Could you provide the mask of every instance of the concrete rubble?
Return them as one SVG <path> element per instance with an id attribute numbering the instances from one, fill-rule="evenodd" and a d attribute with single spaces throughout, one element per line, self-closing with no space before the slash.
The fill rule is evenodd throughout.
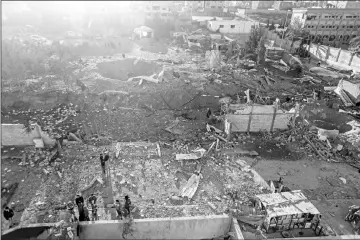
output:
<path id="1" fill-rule="evenodd" d="M 134 219 L 194 216 L 232 213 L 242 217 L 244 223 L 259 222 L 261 213 L 254 214 L 254 219 L 243 216 L 253 211 L 252 199 L 255 195 L 272 192 L 270 187 L 254 168 L 262 161 L 281 160 L 299 160 L 292 155 L 315 164 L 327 166 L 340 163 L 360 170 L 360 137 L 359 113 L 356 107 L 359 102 L 358 84 L 350 80 L 341 80 L 345 75 L 321 68 L 308 68 L 304 60 L 277 48 L 267 47 L 265 64 L 259 65 L 256 52 L 246 53 L 247 45 L 236 38 L 214 37 L 205 31 L 185 32 L 174 34 L 172 43 L 150 39 L 134 39 L 130 46 L 136 46 L 133 51 L 109 56 L 84 56 L 71 63 L 76 80 L 67 85 L 61 81 L 54 81 L 50 92 L 45 86 L 46 81 L 29 82 L 27 87 L 39 85 L 39 92 L 21 93 L 6 84 L 2 115 L 3 123 L 29 125 L 36 123 L 57 143 L 50 145 L 36 138 L 30 146 L 2 146 L 3 182 L 3 202 L 12 206 L 16 211 L 16 222 L 20 225 L 44 222 L 58 222 L 51 233 L 58 238 L 62 228 L 73 232 L 72 226 L 62 220 L 65 216 L 66 202 L 73 201 L 76 193 L 81 192 L 85 198 L 94 192 L 97 198 L 99 220 L 115 220 L 116 216 L 113 203 L 128 194 L 132 202 L 131 213 Z M 352 174 L 337 175 L 336 181 L 347 187 L 347 192 L 356 192 L 356 183 Z M 102 173 L 99 154 L 106 151 L 110 154 L 105 177 Z M 291 177 L 291 171 L 278 170 L 274 173 L 284 177 Z M 231 131 L 230 123 L 242 123 L 240 131 Z M 240 116 L 247 120 L 236 120 Z"/>

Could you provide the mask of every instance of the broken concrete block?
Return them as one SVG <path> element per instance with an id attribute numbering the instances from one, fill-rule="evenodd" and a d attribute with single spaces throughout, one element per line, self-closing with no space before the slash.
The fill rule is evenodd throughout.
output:
<path id="1" fill-rule="evenodd" d="M 344 90 L 347 94 L 351 101 L 355 104 L 359 103 L 360 101 L 360 84 L 354 84 L 348 81 L 342 80 L 340 80 L 337 89 L 339 89 Z"/>
<path id="2" fill-rule="evenodd" d="M 258 156 L 259 155 L 256 151 L 252 151 L 248 154 L 250 154 L 250 156 Z"/>
<path id="3" fill-rule="evenodd" d="M 206 203 L 212 208 L 212 210 L 216 211 L 215 210 L 217 209 L 215 205 L 213 203 L 209 202 Z"/>
<path id="4" fill-rule="evenodd" d="M 33 139 L 33 141 L 35 144 L 35 148 L 44 148 L 44 144 L 43 139 L 39 138 L 40 139 Z"/>
<path id="5" fill-rule="evenodd" d="M 322 129 L 318 128 L 318 135 L 319 139 L 324 141 L 329 138 L 335 139 L 339 134 L 339 130 L 330 130 Z"/>

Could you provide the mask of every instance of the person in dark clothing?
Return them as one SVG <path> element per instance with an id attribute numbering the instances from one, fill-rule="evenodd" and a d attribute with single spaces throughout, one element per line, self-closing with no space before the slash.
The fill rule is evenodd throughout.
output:
<path id="1" fill-rule="evenodd" d="M 9 221 L 9 228 L 11 228 L 13 224 L 13 220 L 12 219 L 14 215 L 14 213 L 12 209 L 7 206 L 4 209 L 4 210 L 3 214 L 5 219 Z"/>
<path id="2" fill-rule="evenodd" d="M 79 194 L 77 194 L 75 200 L 77 207 L 78 205 L 78 208 L 80 203 L 84 204 L 84 200 L 82 196 Z"/>
<path id="3" fill-rule="evenodd" d="M 320 60 L 317 64 L 317 67 L 320 67 L 321 63 Z"/>
<path id="4" fill-rule="evenodd" d="M 117 217 L 121 219 L 122 219 L 121 204 L 119 200 L 116 200 L 115 204 L 115 208 L 117 212 L 118 216 Z"/>
<path id="5" fill-rule="evenodd" d="M 124 215 L 125 217 L 130 216 L 130 213 L 131 201 L 129 197 L 130 196 L 125 196 L 125 203 L 124 208 L 125 212 L 124 210 Z"/>
<path id="6" fill-rule="evenodd" d="M 97 200 L 96 196 L 92 193 L 88 200 L 88 201 L 91 205 L 95 205 Z"/>
<path id="7" fill-rule="evenodd" d="M 106 169 L 105 164 L 107 160 L 108 162 L 109 156 L 106 152 L 104 157 L 103 154 L 100 154 L 100 160 L 103 172 L 104 175 L 106 173 Z"/>
<path id="8" fill-rule="evenodd" d="M 83 203 L 79 203 L 78 208 L 79 217 L 79 221 L 86 221 L 86 219 L 84 207 Z"/>

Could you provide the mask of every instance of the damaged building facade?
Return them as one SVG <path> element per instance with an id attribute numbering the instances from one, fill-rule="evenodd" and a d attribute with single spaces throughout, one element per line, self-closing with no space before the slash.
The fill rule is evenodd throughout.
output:
<path id="1" fill-rule="evenodd" d="M 291 23 L 298 21 L 300 22 L 302 27 L 310 32 L 311 37 L 313 42 L 319 40 L 326 44 L 329 43 L 348 43 L 353 38 L 359 35 L 360 28 L 359 27 L 358 20 L 360 16 L 358 13 L 358 9 L 350 8 L 352 9 L 337 8 L 339 9 L 325 8 L 294 8 L 291 20 Z"/>

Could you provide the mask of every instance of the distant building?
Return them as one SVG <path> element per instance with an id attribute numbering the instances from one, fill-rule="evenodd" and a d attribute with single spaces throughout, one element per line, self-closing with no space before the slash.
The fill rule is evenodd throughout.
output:
<path id="1" fill-rule="evenodd" d="M 327 3 L 332 5 L 335 8 L 360 8 L 360 1 L 327 1 Z"/>
<path id="2" fill-rule="evenodd" d="M 220 33 L 227 34 L 250 34 L 252 28 L 259 24 L 258 22 L 246 20 L 245 19 L 243 20 L 226 20 L 212 21 L 208 21 L 207 26 L 210 31 L 214 32 L 219 31 Z"/>
<path id="3" fill-rule="evenodd" d="M 232 5 L 232 2 L 230 1 L 210 1 L 206 0 L 208 1 L 185 1 L 185 6 L 190 7 L 193 9 L 202 8 L 206 9 L 206 8 L 210 9 L 209 8 L 215 9 L 213 8 L 219 8 L 221 9 Z"/>
<path id="4" fill-rule="evenodd" d="M 252 1 L 251 4 L 251 9 L 266 9 L 273 8 L 273 5 L 275 1 Z"/>
<path id="5" fill-rule="evenodd" d="M 345 44 L 349 42 L 353 38 L 359 35 L 360 29 L 360 16 L 359 9 L 345 9 L 323 8 L 308 8 L 306 9 L 300 8 L 298 9 L 293 9 L 293 12 L 291 20 L 291 24 L 299 23 L 302 27 L 310 32 L 313 41 L 321 41 L 325 44 L 332 44 L 337 45 L 342 43 Z"/>
<path id="6" fill-rule="evenodd" d="M 318 1 L 274 1 L 273 8 L 277 10 L 291 10 L 294 8 L 306 8 L 319 6 L 319 5 Z"/>
<path id="7" fill-rule="evenodd" d="M 170 21 L 174 20 L 174 12 L 176 8 L 175 3 L 174 1 L 143 1 L 141 2 L 140 2 L 143 8 L 145 15 L 147 19 L 152 19 L 158 17 L 163 20 L 166 21 Z"/>

